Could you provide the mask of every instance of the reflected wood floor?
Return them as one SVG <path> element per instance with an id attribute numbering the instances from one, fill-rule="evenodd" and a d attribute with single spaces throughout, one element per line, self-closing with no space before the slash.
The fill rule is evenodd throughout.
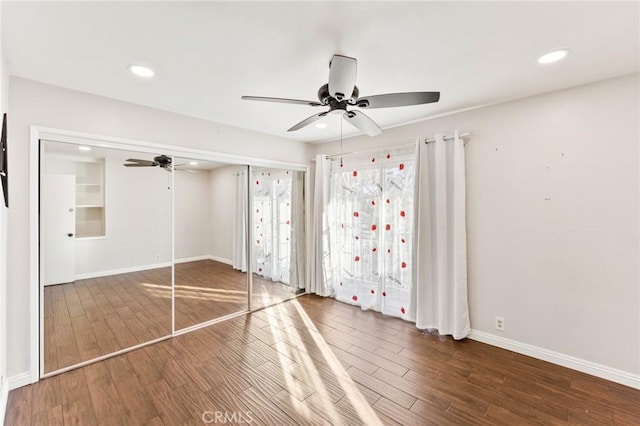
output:
<path id="1" fill-rule="evenodd" d="M 44 287 L 44 364 L 46 373 L 56 370 L 171 334 L 171 268 L 163 268 L 82 280 L 71 283 Z M 247 309 L 246 274 L 235 270 L 231 266 L 210 260 L 176 264 L 176 330 Z M 290 298 L 295 293 L 291 287 L 254 276 L 253 306 L 262 306 Z"/>
<path id="2" fill-rule="evenodd" d="M 237 424 L 242 420 L 264 425 L 325 424 L 371 425 L 478 424 L 637 424 L 640 417 L 640 391 L 471 340 L 455 341 L 438 335 L 421 333 L 409 323 L 318 296 L 304 296 L 266 309 L 220 323 L 12 391 L 9 396 L 5 425 L 77 424 L 86 425 L 147 424 L 160 425 L 203 424 L 203 419 Z"/>

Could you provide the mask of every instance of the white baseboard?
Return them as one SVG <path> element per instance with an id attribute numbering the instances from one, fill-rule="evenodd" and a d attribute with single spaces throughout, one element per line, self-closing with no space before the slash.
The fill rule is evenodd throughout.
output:
<path id="1" fill-rule="evenodd" d="M 5 380 L 0 387 L 0 425 L 4 425 L 4 422 L 7 404 L 8 398 L 8 391 L 9 393 L 8 384 L 8 380 Z"/>
<path id="2" fill-rule="evenodd" d="M 595 376 L 638 389 L 640 389 L 640 375 L 627 372 L 568 355 L 513 340 L 476 330 L 472 330 L 468 338 L 477 341 L 525 355 Z"/>
<path id="3" fill-rule="evenodd" d="M 7 381 L 8 383 L 8 390 L 10 391 L 17 388 L 28 385 L 32 383 L 31 376 L 29 372 L 24 372 L 10 377 L 9 376 Z"/>
<path id="4" fill-rule="evenodd" d="M 172 266 L 170 262 L 162 262 L 164 263 L 151 264 L 125 268 L 79 274 L 75 276 L 75 280 L 80 280 L 115 275 L 136 272 Z M 199 256 L 177 259 L 176 258 L 175 263 L 184 263 L 205 260 L 213 260 L 225 264 L 232 265 L 232 261 L 230 260 L 210 255 L 201 255 Z"/>
<path id="5" fill-rule="evenodd" d="M 215 261 L 229 265 L 233 265 L 233 264 L 232 260 L 222 258 L 215 256 L 211 255 L 210 254 L 209 259 Z"/>
<path id="6" fill-rule="evenodd" d="M 175 259 L 175 263 L 186 263 L 191 262 L 211 259 L 211 255 L 201 255 L 199 256 L 192 257 L 177 259 Z"/>
<path id="7" fill-rule="evenodd" d="M 164 262 L 162 263 L 144 265 L 118 269 L 78 274 L 75 277 L 76 280 L 88 279 L 107 276 L 129 273 L 142 271 L 166 267 L 170 267 L 172 262 Z"/>

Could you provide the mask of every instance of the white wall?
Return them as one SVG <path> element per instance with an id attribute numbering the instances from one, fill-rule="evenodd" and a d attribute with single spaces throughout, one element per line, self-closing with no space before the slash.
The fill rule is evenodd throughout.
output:
<path id="1" fill-rule="evenodd" d="M 211 204 L 211 212 L 212 216 L 211 227 L 211 255 L 215 258 L 232 262 L 233 236 L 233 219 L 235 214 L 236 192 L 236 183 L 234 174 L 242 171 L 247 172 L 247 166 L 227 166 L 214 169 L 210 172 Z"/>
<path id="2" fill-rule="evenodd" d="M 76 239 L 76 275 L 82 276 L 88 274 L 171 262 L 171 205 L 170 174 L 158 168 L 124 168 L 120 158 L 106 157 L 105 162 L 105 223 L 106 235 L 103 239 Z"/>
<path id="3" fill-rule="evenodd" d="M 10 195 L 12 205 L 7 217 L 11 225 L 8 230 L 8 244 L 11 249 L 8 258 L 7 298 L 12 301 L 8 308 L 8 320 L 12 325 L 8 331 L 7 339 L 11 342 L 11 350 L 8 354 L 7 373 L 12 376 L 28 372 L 30 348 L 29 323 L 29 217 L 29 128 L 32 124 L 139 140 L 249 156 L 257 158 L 305 163 L 308 157 L 307 145 L 220 124 L 57 87 L 11 76 L 9 83 L 9 107 L 11 111 L 9 158 L 12 167 Z"/>
<path id="4" fill-rule="evenodd" d="M 210 241 L 212 221 L 211 212 L 211 202 L 210 171 L 195 173 L 182 172 L 176 171 L 175 176 L 175 256 L 177 260 L 210 255 Z"/>
<path id="5" fill-rule="evenodd" d="M 4 417 L 6 405 L 6 400 L 8 392 L 7 373 L 7 329 L 6 325 L 8 321 L 6 300 L 7 300 L 7 217 L 7 210 L 4 205 L 4 200 L 0 200 L 0 424 L 4 423 Z M 3 44 L 1 32 L 0 33 L 0 113 L 8 113 L 8 69 L 2 49 Z M 0 20 L 1 22 L 2 5 L 0 3 Z M 8 120 L 12 117 L 8 114 Z"/>
<path id="6" fill-rule="evenodd" d="M 639 205 L 639 78 L 638 74 L 448 116 L 387 130 L 378 138 L 360 137 L 344 141 L 344 151 L 348 152 L 410 142 L 439 132 L 448 133 L 455 129 L 474 132 L 466 148 L 467 179 L 468 283 L 472 328 L 635 374 L 640 374 Z M 315 145 L 313 153 L 339 153 L 338 143 Z M 507 322 L 504 333 L 494 330 L 494 316 L 503 316 Z"/>

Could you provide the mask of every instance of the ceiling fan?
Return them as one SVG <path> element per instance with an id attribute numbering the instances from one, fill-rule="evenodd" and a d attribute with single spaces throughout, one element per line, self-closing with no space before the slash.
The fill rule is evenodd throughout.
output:
<path id="1" fill-rule="evenodd" d="M 185 164 L 172 165 L 172 158 L 165 155 L 161 155 L 154 157 L 153 161 L 149 160 L 135 159 L 129 159 L 125 160 L 129 163 L 122 164 L 126 167 L 159 167 L 169 172 L 174 170 L 195 173 L 198 171 L 189 169 L 181 168 Z"/>
<path id="2" fill-rule="evenodd" d="M 370 96 L 359 98 L 359 88 L 355 85 L 357 70 L 357 59 L 340 55 L 334 55 L 330 63 L 329 79 L 328 84 L 324 84 L 318 91 L 318 101 L 313 101 L 281 98 L 250 96 L 242 96 L 243 100 L 263 101 L 313 106 L 313 107 L 328 106 L 329 110 L 313 115 L 290 128 L 289 132 L 298 130 L 309 125 L 330 113 L 342 114 L 343 118 L 354 126 L 370 136 L 376 136 L 382 133 L 380 127 L 369 117 L 359 110 L 347 110 L 348 106 L 364 109 L 395 107 L 417 105 L 438 102 L 441 92 L 417 92 L 395 93 Z"/>

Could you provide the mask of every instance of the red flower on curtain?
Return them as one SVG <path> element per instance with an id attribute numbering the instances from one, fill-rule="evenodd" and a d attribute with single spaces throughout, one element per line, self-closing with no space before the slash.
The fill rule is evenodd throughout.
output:
<path id="1" fill-rule="evenodd" d="M 405 314 L 405 308 L 403 307 L 401 307 L 401 313 L 404 314 Z"/>
<path id="2" fill-rule="evenodd" d="M 377 227 L 374 223 L 371 227 L 371 230 L 374 231 L 378 228 Z"/>
<path id="3" fill-rule="evenodd" d="M 372 158 L 371 162 L 375 162 L 375 158 Z"/>
<path id="4" fill-rule="evenodd" d="M 386 224 L 385 229 L 387 231 L 389 231 L 391 229 L 391 225 L 390 224 Z"/>
<path id="5" fill-rule="evenodd" d="M 403 165 L 405 164 L 401 163 L 399 165 L 399 170 L 403 170 L 405 166 Z"/>
<path id="6" fill-rule="evenodd" d="M 355 177 L 359 174 L 358 173 L 357 171 L 353 171 L 352 175 Z"/>
<path id="7" fill-rule="evenodd" d="M 401 212 L 400 210 L 400 215 L 401 217 L 405 217 L 405 212 L 403 209 Z"/>
<path id="8" fill-rule="evenodd" d="M 360 261 L 360 257 L 359 256 L 355 256 L 354 260 L 357 262 Z"/>
<path id="9" fill-rule="evenodd" d="M 352 298 L 353 301 L 357 301 L 358 299 L 359 298 L 355 295 L 353 295 Z"/>
<path id="10" fill-rule="evenodd" d="M 372 200 L 371 203 L 372 205 L 376 205 L 375 200 Z"/>
<path id="11" fill-rule="evenodd" d="M 391 155 L 390 157 L 390 154 L 387 154 L 386 157 L 388 159 L 390 159 Z"/>
<path id="12" fill-rule="evenodd" d="M 374 247 L 373 249 L 372 247 L 372 252 L 376 252 L 377 250 L 378 249 Z"/>
<path id="13" fill-rule="evenodd" d="M 259 185 L 259 181 L 257 179 L 256 181 L 256 185 Z"/>
<path id="14" fill-rule="evenodd" d="M 386 292 L 383 292 L 382 295 L 384 297 L 386 297 Z"/>
<path id="15" fill-rule="evenodd" d="M 371 294 L 375 294 L 375 293 L 374 289 L 372 289 L 370 290 Z"/>
<path id="16" fill-rule="evenodd" d="M 406 268 L 407 266 L 406 262 L 402 262 L 401 265 L 402 268 Z"/>
<path id="17" fill-rule="evenodd" d="M 391 200 L 390 202 L 390 199 L 386 199 L 386 203 L 389 204 L 390 204 Z"/>
<path id="18" fill-rule="evenodd" d="M 402 243 L 406 243 L 406 241 L 403 237 L 401 240 Z"/>
<path id="19" fill-rule="evenodd" d="M 353 213 L 354 218 L 355 217 L 359 217 L 359 213 L 357 211 Z"/>

